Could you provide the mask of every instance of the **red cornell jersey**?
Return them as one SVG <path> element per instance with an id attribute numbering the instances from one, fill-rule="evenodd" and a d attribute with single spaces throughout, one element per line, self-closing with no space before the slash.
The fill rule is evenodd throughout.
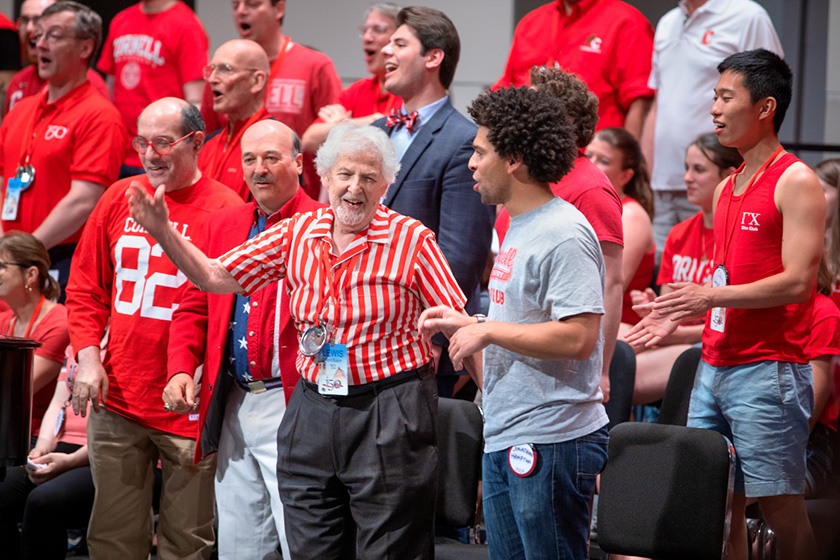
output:
<path id="1" fill-rule="evenodd" d="M 186 437 L 196 437 L 197 427 L 193 415 L 177 416 L 163 410 L 161 396 L 167 381 L 167 345 L 172 314 L 185 292 L 187 279 L 166 256 L 157 242 L 130 217 L 125 192 L 132 181 L 141 181 L 150 193 L 154 192 L 146 175 L 120 180 L 105 192 L 91 215 L 74 256 L 67 292 L 67 303 L 72 345 L 77 351 L 88 346 L 97 346 L 110 320 L 110 341 L 104 364 L 109 383 L 106 408 L 146 427 Z M 225 206 L 242 204 L 242 200 L 230 188 L 202 176 L 194 185 L 165 194 L 171 223 L 179 233 L 203 250 L 205 242 L 203 234 L 205 221 L 210 213 Z"/>
<path id="2" fill-rule="evenodd" d="M 732 196 L 733 183 L 732 176 L 727 182 L 719 198 L 715 213 L 715 262 L 724 264 L 728 272 L 730 285 L 748 284 L 783 272 L 781 254 L 783 227 L 783 219 L 774 201 L 774 192 L 779 178 L 789 166 L 799 161 L 793 154 L 786 153 L 770 166 L 758 180 L 741 196 Z M 805 364 L 808 360 L 806 350 L 811 326 L 814 295 L 807 302 L 760 309 L 725 309 L 724 333 L 712 329 L 708 317 L 702 339 L 703 345 L 702 358 L 715 367 L 738 365 L 765 360 L 784 361 Z"/>
<path id="3" fill-rule="evenodd" d="M 714 267 L 713 261 L 714 251 L 714 230 L 703 226 L 703 215 L 701 211 L 694 216 L 681 222 L 673 227 L 669 233 L 664 246 L 657 282 L 660 285 L 677 282 L 690 282 L 702 285 L 710 282 Z"/>
<path id="4" fill-rule="evenodd" d="M 113 102 L 122 115 L 131 137 L 137 134 L 137 120 L 142 110 L 151 102 L 167 96 L 184 98 L 183 84 L 203 79 L 203 69 L 208 61 L 208 38 L 200 21 L 192 10 L 181 1 L 177 1 L 173 6 L 159 13 L 149 14 L 143 12 L 139 3 L 127 8 L 116 15 L 111 23 L 98 65 L 99 70 L 114 77 Z M 126 161 L 130 166 L 141 167 L 136 152 L 130 150 Z"/>

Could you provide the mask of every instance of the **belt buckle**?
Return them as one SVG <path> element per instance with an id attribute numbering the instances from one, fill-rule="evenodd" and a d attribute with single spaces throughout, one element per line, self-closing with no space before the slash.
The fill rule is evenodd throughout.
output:
<path id="1" fill-rule="evenodd" d="M 253 381 L 246 383 L 251 393 L 255 394 L 259 394 L 263 393 L 267 390 L 263 381 L 257 380 L 258 381 Z"/>

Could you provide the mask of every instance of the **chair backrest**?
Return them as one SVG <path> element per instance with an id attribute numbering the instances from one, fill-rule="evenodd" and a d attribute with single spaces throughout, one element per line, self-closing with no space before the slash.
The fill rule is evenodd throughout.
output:
<path id="1" fill-rule="evenodd" d="M 633 398 L 636 370 L 636 363 L 635 354 L 630 345 L 623 341 L 617 341 L 609 371 L 610 385 L 610 399 L 604 404 L 609 420 L 608 426 L 610 430 L 616 425 L 630 420 Z"/>
<path id="2" fill-rule="evenodd" d="M 671 371 L 662 401 L 658 423 L 686 426 L 690 398 L 701 354 L 701 348 L 693 347 L 684 351 L 675 361 Z"/>
<path id="3" fill-rule="evenodd" d="M 610 434 L 608 463 L 601 477 L 598 505 L 598 546 L 609 553 L 643 556 L 660 560 L 720 560 L 728 533 L 734 475 L 734 450 L 725 436 L 713 431 L 686 427 L 644 423 L 624 423 L 613 429 Z"/>
<path id="4" fill-rule="evenodd" d="M 438 436 L 439 480 L 436 508 L 436 520 L 453 527 L 468 527 L 474 524 L 476 512 L 478 487 L 480 479 L 483 448 L 483 418 L 480 409 L 474 402 L 448 398 L 439 398 L 438 403 L 437 432 Z"/>

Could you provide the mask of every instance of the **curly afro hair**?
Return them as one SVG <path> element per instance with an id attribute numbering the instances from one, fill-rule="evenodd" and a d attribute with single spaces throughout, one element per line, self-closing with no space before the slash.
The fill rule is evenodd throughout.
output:
<path id="1" fill-rule="evenodd" d="M 569 118 L 573 125 L 579 147 L 584 148 L 591 142 L 598 120 L 598 98 L 580 77 L 559 68 L 552 68 L 544 66 L 533 66 L 530 71 L 531 86 L 537 89 L 545 91 L 562 100 L 566 108 Z"/>
<path id="2" fill-rule="evenodd" d="M 475 99 L 468 109 L 470 115 L 478 125 L 488 128 L 488 139 L 500 157 L 520 160 L 526 165 L 531 178 L 539 182 L 551 183 L 557 181 L 570 170 L 578 152 L 578 148 L 573 128 L 569 121 L 564 105 L 560 100 L 548 93 L 524 87 L 485 92 Z"/>

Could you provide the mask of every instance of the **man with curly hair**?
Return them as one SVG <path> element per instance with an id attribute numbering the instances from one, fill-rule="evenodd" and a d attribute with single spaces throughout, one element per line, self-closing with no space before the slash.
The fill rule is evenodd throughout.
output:
<path id="1" fill-rule="evenodd" d="M 598 99 L 578 75 L 560 69 L 534 65 L 530 72 L 531 87 L 548 92 L 562 101 L 579 148 L 572 169 L 559 180 L 551 185 L 552 193 L 572 204 L 582 213 L 593 228 L 599 241 L 605 264 L 604 315 L 602 319 L 604 342 L 601 388 L 606 402 L 610 396 L 609 369 L 617 339 L 622 310 L 623 294 L 625 289 L 622 268 L 624 240 L 622 221 L 622 203 L 616 191 L 605 174 L 586 157 L 583 150 L 591 142 L 598 120 Z M 502 208 L 498 213 L 495 228 L 501 242 L 506 234 L 511 216 Z"/>
<path id="2" fill-rule="evenodd" d="M 577 152 L 575 136 L 561 101 L 546 92 L 522 88 L 483 93 L 468 109 L 479 127 L 469 165 L 483 204 L 503 204 L 511 216 L 510 228 L 495 262 L 489 285 L 491 301 L 489 317 L 468 317 L 444 306 L 427 310 L 420 318 L 421 331 L 426 337 L 440 330 L 450 337 L 450 355 L 456 365 L 483 349 L 484 365 L 485 453 L 483 461 L 483 503 L 491 557 L 508 558 L 527 557 L 586 558 L 591 499 L 596 477 L 607 460 L 607 418 L 599 389 L 603 340 L 600 327 L 603 304 L 604 264 L 596 235 L 584 216 L 572 205 L 553 195 L 550 185 L 570 170 Z"/>

